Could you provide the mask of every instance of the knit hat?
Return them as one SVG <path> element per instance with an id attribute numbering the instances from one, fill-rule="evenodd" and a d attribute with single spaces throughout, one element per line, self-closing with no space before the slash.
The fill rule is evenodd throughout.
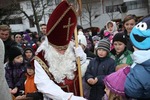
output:
<path id="1" fill-rule="evenodd" d="M 87 42 L 86 38 L 81 30 L 80 32 L 79 30 L 78 35 L 78 42 L 84 45 L 85 46 L 87 46 Z"/>
<path id="2" fill-rule="evenodd" d="M 125 96 L 124 88 L 124 84 L 126 79 L 127 74 L 130 72 L 130 67 L 125 67 L 109 75 L 104 78 L 104 82 L 105 84 L 110 90 L 111 91 L 116 94 L 123 96 Z"/>
<path id="3" fill-rule="evenodd" d="M 110 44 L 109 40 L 105 39 L 101 39 L 103 40 L 100 40 L 96 49 L 96 50 L 101 49 L 103 49 L 107 51 L 108 53 L 110 50 Z"/>
<path id="4" fill-rule="evenodd" d="M 15 33 L 14 35 L 14 39 L 17 35 L 20 35 L 22 38 L 22 34 L 20 33 Z"/>
<path id="5" fill-rule="evenodd" d="M 135 26 L 134 26 L 130 34 L 130 39 L 133 45 L 140 50 L 146 50 L 150 49 L 150 42 L 149 44 L 150 38 L 150 33 L 149 35 L 150 31 L 150 15 L 149 15 L 145 17 Z"/>
<path id="6" fill-rule="evenodd" d="M 17 47 L 14 46 L 10 48 L 9 53 L 9 61 L 11 61 L 11 63 L 14 59 L 16 57 L 20 55 L 22 55 L 22 54 L 21 50 Z"/>
<path id="7" fill-rule="evenodd" d="M 26 66 L 26 68 L 31 69 L 35 69 L 32 65 L 31 63 L 27 63 Z"/>
<path id="8" fill-rule="evenodd" d="M 92 41 L 97 41 L 95 40 L 99 41 L 100 39 L 100 37 L 95 35 L 95 36 L 92 37 Z"/>
<path id="9" fill-rule="evenodd" d="M 83 27 L 81 25 L 77 25 L 77 31 L 82 30 L 83 32 Z"/>
<path id="10" fill-rule="evenodd" d="M 25 56 L 26 51 L 29 50 L 33 53 L 33 57 L 35 54 L 35 52 L 33 48 L 28 46 L 24 48 L 23 56 Z"/>
<path id="11" fill-rule="evenodd" d="M 119 41 L 125 44 L 126 46 L 127 42 L 126 35 L 123 33 L 117 33 L 113 38 L 113 44 L 115 41 Z"/>

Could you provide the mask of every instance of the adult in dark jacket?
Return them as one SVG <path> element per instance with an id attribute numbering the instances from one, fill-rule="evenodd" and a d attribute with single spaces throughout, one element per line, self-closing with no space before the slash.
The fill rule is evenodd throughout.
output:
<path id="1" fill-rule="evenodd" d="M 17 43 L 12 40 L 11 37 L 10 31 L 10 27 L 6 25 L 0 25 L 0 37 L 4 43 L 5 48 L 5 52 L 4 63 L 8 61 L 9 54 L 7 53 L 9 53 L 9 49 L 13 46 L 17 46 Z"/>
<path id="2" fill-rule="evenodd" d="M 110 48 L 110 42 L 106 41 L 108 40 L 102 39 L 99 43 L 96 51 L 97 55 L 94 59 L 91 60 L 86 71 L 85 75 L 85 79 L 86 81 L 91 87 L 90 93 L 89 100 L 101 100 L 105 92 L 104 91 L 105 86 L 104 85 L 103 80 L 105 76 L 110 74 L 111 73 L 115 71 L 115 68 L 116 64 L 114 60 L 108 56 Z"/>

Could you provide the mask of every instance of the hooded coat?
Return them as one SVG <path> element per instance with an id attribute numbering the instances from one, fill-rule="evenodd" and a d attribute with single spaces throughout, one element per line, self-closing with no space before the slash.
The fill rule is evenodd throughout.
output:
<path id="1" fill-rule="evenodd" d="M 101 99 L 105 93 L 104 90 L 105 86 L 104 85 L 103 80 L 105 76 L 110 74 L 111 73 L 115 71 L 115 67 L 116 65 L 115 61 L 111 58 L 107 56 L 108 57 L 101 58 L 97 56 L 98 57 L 93 58 L 90 62 L 87 69 L 85 75 L 85 77 L 86 83 L 89 78 L 93 78 L 97 77 L 98 78 L 98 82 L 96 84 L 92 85 L 89 84 L 91 87 L 89 100 L 101 100 Z"/>
<path id="2" fill-rule="evenodd" d="M 134 60 L 134 64 L 132 64 L 130 71 L 130 72 L 127 76 L 125 83 L 125 93 L 130 97 L 143 100 L 148 99 L 150 100 L 150 56 L 144 56 L 146 55 L 150 55 L 150 50 L 138 50 L 133 53 Z"/>

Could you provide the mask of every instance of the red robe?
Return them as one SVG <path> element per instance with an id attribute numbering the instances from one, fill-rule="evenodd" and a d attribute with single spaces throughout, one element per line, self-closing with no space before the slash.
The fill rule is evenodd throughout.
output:
<path id="1" fill-rule="evenodd" d="M 77 71 L 74 72 L 75 76 L 73 80 L 68 80 L 70 79 L 65 78 L 63 83 L 56 83 L 54 80 L 54 82 L 60 86 L 65 92 L 72 92 L 75 94 L 73 95 L 79 96 L 80 95 L 79 88 L 79 83 Z M 44 57 L 44 52 L 42 51 L 38 53 L 37 57 L 39 57 L 47 66 L 48 67 L 49 67 L 47 62 Z"/>

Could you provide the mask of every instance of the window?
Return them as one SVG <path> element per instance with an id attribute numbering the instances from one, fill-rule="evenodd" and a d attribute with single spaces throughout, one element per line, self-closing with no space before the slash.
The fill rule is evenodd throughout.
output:
<path id="1" fill-rule="evenodd" d="M 40 6 L 40 1 L 39 0 L 35 0 L 34 3 L 35 8 L 39 8 Z"/>
<path id="2" fill-rule="evenodd" d="M 29 23 L 30 27 L 34 27 L 34 21 L 33 16 L 34 15 L 30 16 Z"/>
<path id="3" fill-rule="evenodd" d="M 22 18 L 16 18 L 14 19 L 9 19 L 9 24 L 22 24 Z"/>
<path id="4" fill-rule="evenodd" d="M 58 5 L 61 1 L 62 0 L 55 0 L 56 5 Z"/>
<path id="5" fill-rule="evenodd" d="M 148 5 L 148 0 L 139 0 L 135 1 L 132 1 L 126 2 L 127 8 L 129 10 L 137 9 L 142 8 L 146 8 Z"/>
<path id="6" fill-rule="evenodd" d="M 38 15 L 37 18 L 39 20 L 43 19 L 42 18 L 42 15 Z"/>
<path id="7" fill-rule="evenodd" d="M 30 2 L 26 2 L 26 5 L 27 9 L 31 9 L 31 3 Z"/>
<path id="8" fill-rule="evenodd" d="M 53 1 L 51 0 L 47 0 L 47 4 L 48 6 L 52 6 L 53 5 Z"/>
<path id="9" fill-rule="evenodd" d="M 119 11 L 118 6 L 120 5 L 113 5 L 111 6 L 106 6 L 106 13 L 116 12 Z"/>

